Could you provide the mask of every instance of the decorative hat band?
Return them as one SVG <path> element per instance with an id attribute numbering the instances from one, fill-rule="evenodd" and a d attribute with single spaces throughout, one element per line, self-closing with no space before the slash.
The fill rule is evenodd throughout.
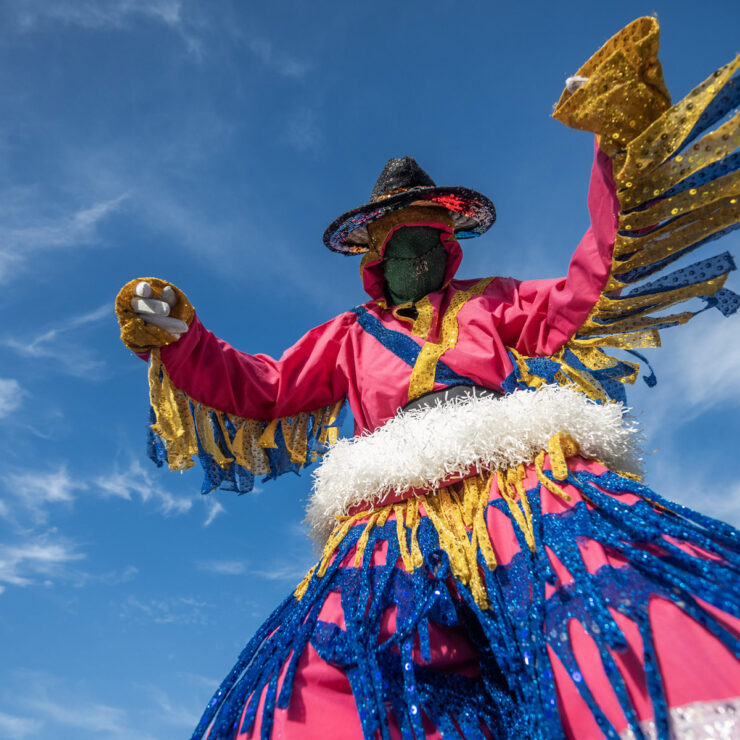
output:
<path id="1" fill-rule="evenodd" d="M 408 224 L 424 224 L 437 223 L 448 227 L 450 231 L 454 231 L 454 223 L 452 215 L 447 209 L 439 206 L 410 206 L 397 210 L 391 211 L 374 221 L 367 224 L 370 252 L 377 257 L 391 232 L 398 227 Z"/>
<path id="2" fill-rule="evenodd" d="M 387 191 L 374 197 L 371 197 L 371 202 L 377 202 L 385 199 L 397 194 L 409 191 L 411 189 L 407 187 L 402 187 Z"/>

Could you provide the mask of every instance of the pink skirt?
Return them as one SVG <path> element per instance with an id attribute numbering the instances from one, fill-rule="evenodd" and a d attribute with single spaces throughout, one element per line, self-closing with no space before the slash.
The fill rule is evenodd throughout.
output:
<path id="1" fill-rule="evenodd" d="M 539 472 L 533 464 L 507 476 L 477 476 L 428 494 L 364 511 L 338 524 L 321 561 L 253 638 L 209 705 L 192 738 L 224 739 L 431 738 L 727 738 L 740 737 L 740 706 L 738 533 L 732 528 L 667 501 L 635 481 L 579 456 L 567 460 L 567 475 L 556 480 L 546 455 Z"/>

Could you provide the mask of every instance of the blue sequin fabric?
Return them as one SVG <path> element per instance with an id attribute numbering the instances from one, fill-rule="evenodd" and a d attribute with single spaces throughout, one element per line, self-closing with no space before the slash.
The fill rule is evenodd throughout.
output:
<path id="1" fill-rule="evenodd" d="M 507 504 L 493 493 L 488 504 L 488 527 L 494 549 L 498 547 L 490 521 L 497 518 L 514 532 L 519 545 L 512 557 L 490 568 L 481 554 L 477 559 L 491 606 L 482 609 L 467 586 L 453 576 L 450 561 L 429 518 L 422 515 L 417 536 L 424 563 L 409 573 L 403 566 L 395 520 L 372 529 L 357 568 L 352 558 L 366 529 L 361 522 L 352 527 L 338 546 L 332 563 L 321 577 L 315 570 L 301 599 L 291 596 L 280 605 L 251 640 L 208 705 L 192 739 L 231 740 L 238 737 L 271 738 L 275 715 L 291 706 L 298 663 L 309 644 L 324 661 L 345 673 L 354 697 L 364 739 L 390 740 L 392 725 L 404 740 L 420 740 L 433 730 L 449 738 L 564 738 L 558 683 L 566 673 L 603 737 L 617 739 L 626 728 L 613 726 L 591 678 L 596 670 L 604 673 L 635 738 L 645 738 L 619 655 L 634 648 L 620 626 L 626 618 L 638 630 L 642 646 L 641 664 L 657 739 L 670 738 L 670 714 L 648 602 L 657 598 L 669 602 L 719 641 L 731 661 L 738 657 L 740 642 L 718 614 L 740 617 L 740 593 L 730 585 L 738 583 L 738 533 L 734 528 L 663 499 L 643 485 L 599 466 L 573 466 L 563 486 L 572 495 L 572 505 L 552 506 L 552 494 L 540 482 L 525 492 L 532 512 L 535 548 L 529 548 Z M 479 654 L 476 675 L 457 673 L 438 663 L 430 649 L 430 627 L 459 629 Z M 331 593 L 339 594 L 345 624 L 322 621 L 318 615 Z M 574 623 L 580 626 L 595 646 L 588 659 L 573 646 Z M 601 547 L 609 556 L 598 569 L 589 566 L 583 547 Z M 384 634 L 383 619 L 389 609 L 395 610 L 396 629 Z M 383 563 L 373 554 L 387 548 Z"/>

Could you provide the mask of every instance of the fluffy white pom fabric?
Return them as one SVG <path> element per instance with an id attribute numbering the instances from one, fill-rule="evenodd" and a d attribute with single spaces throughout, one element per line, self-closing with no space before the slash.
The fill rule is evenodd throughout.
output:
<path id="1" fill-rule="evenodd" d="M 609 467 L 635 473 L 640 471 L 640 432 L 636 422 L 626 417 L 627 409 L 620 403 L 597 404 L 571 388 L 545 385 L 534 391 L 517 391 L 503 397 L 470 397 L 442 405 L 401 413 L 371 434 L 340 440 L 324 457 L 314 474 L 313 494 L 307 508 L 306 520 L 316 541 L 323 544 L 335 525 L 336 518 L 359 504 L 381 504 L 385 496 L 410 489 L 433 489 L 450 476 L 466 474 L 472 467 L 482 470 L 496 470 L 533 462 L 538 452 L 546 448 L 551 436 L 565 431 L 578 442 L 583 456 L 597 458 Z"/>

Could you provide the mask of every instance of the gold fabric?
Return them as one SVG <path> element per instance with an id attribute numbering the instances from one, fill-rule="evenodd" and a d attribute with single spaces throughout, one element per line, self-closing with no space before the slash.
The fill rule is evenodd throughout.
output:
<path id="1" fill-rule="evenodd" d="M 740 55 L 735 60 L 719 69 L 681 101 L 667 110 L 639 134 L 630 144 L 624 165 L 616 175 L 617 182 L 621 184 L 638 177 L 644 172 L 663 162 L 680 147 L 702 114 L 726 84 L 728 84 L 740 65 Z"/>
<path id="2" fill-rule="evenodd" d="M 469 587 L 478 605 L 484 610 L 491 606 L 479 562 L 490 569 L 497 568 L 497 559 L 486 521 L 486 513 L 494 483 L 502 499 L 506 502 L 513 526 L 522 533 L 529 548 L 534 551 L 537 545 L 530 500 L 524 487 L 527 469 L 523 464 L 509 469 L 479 472 L 459 482 L 401 502 L 370 507 L 353 515 L 338 517 L 336 526 L 326 543 L 318 564 L 311 569 L 295 591 L 296 599 L 303 598 L 314 576 L 323 577 L 336 556 L 338 548 L 353 527 L 357 525 L 364 526 L 351 562 L 353 568 L 361 567 L 368 556 L 367 547 L 372 529 L 385 525 L 391 515 L 395 517 L 395 532 L 404 569 L 410 573 L 422 566 L 424 561 L 419 545 L 417 534 L 421 516 L 426 515 L 438 534 L 440 548 L 447 554 L 454 577 Z M 568 460 L 580 453 L 578 443 L 565 431 L 551 438 L 547 450 L 540 451 L 534 460 L 534 469 L 542 486 L 564 501 L 571 502 L 571 496 L 557 483 L 568 478 Z M 554 480 L 545 473 L 545 461 L 549 457 Z"/>
<path id="3" fill-rule="evenodd" d="M 336 441 L 338 430 L 335 425 L 343 400 L 310 413 L 299 413 L 292 417 L 285 417 L 267 422 L 244 418 L 208 407 L 191 398 L 173 385 L 161 360 L 158 347 L 151 350 L 149 374 L 150 400 L 156 420 L 151 429 L 163 440 L 170 470 L 180 470 L 192 467 L 198 452 L 198 440 L 207 454 L 223 469 L 235 462 L 256 475 L 269 474 L 271 469 L 264 449 L 279 447 L 275 438 L 279 424 L 291 462 L 299 464 L 308 464 L 308 420 L 313 415 L 315 427 L 313 433 L 322 444 L 331 444 Z"/>
<path id="4" fill-rule="evenodd" d="M 436 343 L 428 341 L 423 345 L 412 370 L 408 395 L 409 402 L 433 390 L 435 374 L 438 361 L 447 350 L 455 347 L 457 342 L 459 329 L 457 318 L 458 313 L 471 298 L 482 294 L 494 278 L 484 278 L 467 290 L 460 290 L 454 294 L 450 303 L 441 320 L 439 337 Z"/>
<path id="5" fill-rule="evenodd" d="M 131 301 L 135 296 L 136 285 L 143 281 L 149 283 L 152 288 L 152 298 L 157 298 L 164 287 L 168 286 L 172 288 L 177 298 L 177 302 L 171 310 L 170 316 L 183 321 L 189 326 L 192 321 L 195 312 L 187 297 L 180 289 L 168 282 L 158 278 L 146 277 L 132 280 L 122 287 L 116 298 L 115 305 L 115 311 L 120 324 L 121 338 L 125 346 L 134 352 L 141 354 L 148 352 L 154 348 L 164 346 L 178 340 L 165 330 L 147 323 L 137 316 L 131 307 Z"/>
<path id="6" fill-rule="evenodd" d="M 577 74 L 588 79 L 584 85 L 572 94 L 565 89 L 555 108 L 553 116 L 570 127 L 590 131 L 598 135 L 601 149 L 611 156 L 622 149 L 670 106 L 670 96 L 663 80 L 661 65 L 657 58 L 659 42 L 659 27 L 656 19 L 647 17 L 635 20 L 613 37 L 578 70 Z"/>
<path id="7" fill-rule="evenodd" d="M 723 287 L 727 274 L 669 290 L 657 289 L 639 297 L 620 297 L 633 283 L 630 271 L 659 265 L 740 221 L 740 173 L 730 171 L 668 197 L 669 191 L 711 164 L 718 166 L 740 146 L 740 113 L 682 148 L 704 112 L 724 94 L 740 66 L 740 57 L 719 69 L 672 108 L 657 59 L 659 31 L 656 19 L 643 17 L 630 24 L 606 43 L 577 73 L 589 79 L 576 93 L 563 92 L 553 116 L 569 126 L 597 133 L 602 150 L 611 156 L 620 210 L 611 270 L 603 292 L 582 326 L 564 348 L 551 357 L 561 367 L 555 377 L 558 382 L 571 383 L 597 401 L 609 398 L 592 373 L 616 365 L 616 361 L 604 352 L 605 348 L 631 349 L 660 346 L 658 326 L 689 321 L 694 314 L 686 311 L 663 317 L 658 313 L 692 298 L 712 296 Z M 623 376 L 621 382 L 635 382 L 638 364 L 624 363 L 634 371 Z M 565 359 L 570 351 L 588 370 L 573 367 Z M 531 376 L 522 357 L 516 361 L 523 380 Z M 532 378 L 535 387 L 543 379 Z"/>
<path id="8" fill-rule="evenodd" d="M 623 210 L 635 208 L 659 196 L 683 180 L 709 165 L 719 161 L 735 151 L 740 145 L 740 111 L 716 130 L 704 135 L 699 141 L 694 143 L 687 154 L 671 158 L 641 175 L 639 185 L 626 180 L 618 195 Z"/>
<path id="9" fill-rule="evenodd" d="M 412 326 L 411 333 L 415 336 L 427 339 L 432 327 L 434 319 L 434 309 L 428 296 L 426 296 L 419 301 L 415 305 L 417 312 L 417 317 Z"/>
<path id="10" fill-rule="evenodd" d="M 454 230 L 454 223 L 452 215 L 447 209 L 439 206 L 416 206 L 412 205 L 398 210 L 391 211 L 383 216 L 367 224 L 369 238 L 370 252 L 375 254 L 376 258 L 380 255 L 380 251 L 392 230 L 401 225 L 417 223 L 440 223 Z"/>

